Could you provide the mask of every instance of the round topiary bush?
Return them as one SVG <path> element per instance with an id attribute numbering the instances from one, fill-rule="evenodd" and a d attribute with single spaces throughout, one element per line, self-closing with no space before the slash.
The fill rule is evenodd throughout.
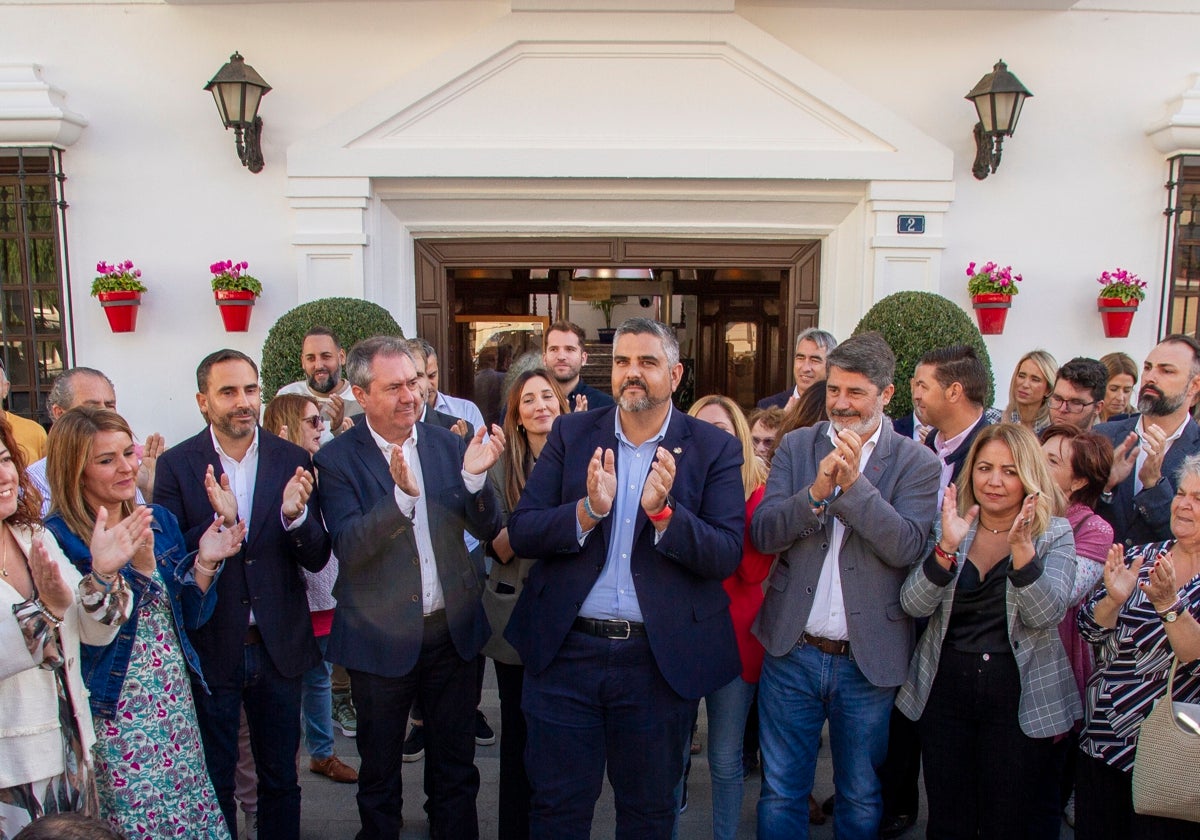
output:
<path id="1" fill-rule="evenodd" d="M 300 361 L 303 337 L 313 326 L 322 325 L 328 327 L 338 338 L 343 348 L 348 349 L 359 340 L 376 335 L 389 335 L 402 336 L 401 328 L 391 314 L 378 304 L 356 298 L 325 298 L 300 305 L 281 316 L 271 328 L 262 348 L 261 373 L 264 401 L 269 400 L 282 386 L 305 377 Z"/>
<path id="2" fill-rule="evenodd" d="M 906 291 L 893 294 L 879 301 L 864 315 L 854 331 L 855 335 L 872 330 L 880 332 L 891 347 L 896 357 L 895 380 L 896 391 L 886 411 L 893 419 L 902 417 L 912 412 L 910 381 L 921 356 L 930 350 L 963 344 L 973 347 L 987 369 L 987 384 L 985 408 L 994 401 L 994 381 L 990 359 L 985 343 L 976 325 L 965 311 L 947 298 L 930 292 Z"/>

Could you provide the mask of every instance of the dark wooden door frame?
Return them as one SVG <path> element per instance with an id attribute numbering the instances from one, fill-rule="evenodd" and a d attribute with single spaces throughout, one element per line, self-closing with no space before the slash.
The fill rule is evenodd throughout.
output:
<path id="1" fill-rule="evenodd" d="M 456 268 L 506 268 L 615 267 L 623 266 L 652 267 L 783 269 L 788 281 L 780 284 L 781 346 L 762 348 L 765 355 L 778 359 L 779 378 L 772 388 L 779 391 L 790 379 L 791 338 L 800 330 L 817 325 L 820 294 L 820 240 L 747 240 L 743 239 L 590 237 L 584 238 L 423 238 L 415 241 L 415 321 L 418 335 L 430 341 L 442 354 L 442 377 L 449 392 L 461 386 L 451 341 L 455 339 L 452 315 L 472 313 L 454 311 L 455 291 L 446 271 Z"/>

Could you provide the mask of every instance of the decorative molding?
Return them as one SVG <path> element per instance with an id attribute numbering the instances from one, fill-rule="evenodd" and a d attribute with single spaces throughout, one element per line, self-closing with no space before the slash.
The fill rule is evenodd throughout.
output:
<path id="1" fill-rule="evenodd" d="M 1167 157 L 1172 157 L 1180 154 L 1200 152 L 1200 72 L 1192 77 L 1191 87 L 1169 104 L 1169 115 L 1163 120 L 1151 127 L 1147 133 L 1155 147 Z"/>
<path id="2" fill-rule="evenodd" d="M 41 66 L 36 64 L 0 63 L 0 146 L 53 146 L 65 149 L 77 140 L 88 123 L 83 116 L 66 108 L 64 103 L 67 93 L 43 80 Z"/>

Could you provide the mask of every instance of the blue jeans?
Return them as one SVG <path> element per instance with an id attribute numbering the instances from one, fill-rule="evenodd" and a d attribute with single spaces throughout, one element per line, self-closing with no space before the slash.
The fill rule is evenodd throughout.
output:
<path id="1" fill-rule="evenodd" d="M 676 694 L 661 675 L 644 635 L 624 640 L 609 640 L 571 631 L 550 665 L 538 675 L 526 670 L 522 701 L 527 723 L 526 767 L 533 790 L 529 835 L 536 840 L 588 840 L 595 803 L 600 794 L 606 766 L 616 801 L 616 840 L 665 840 L 670 837 L 676 818 L 675 788 L 683 773 L 684 755 L 696 704 Z"/>
<path id="2" fill-rule="evenodd" d="M 708 725 L 708 754 L 712 786 L 713 831 L 714 840 L 732 840 L 737 836 L 743 797 L 743 776 L 742 749 L 746 722 L 756 687 L 739 676 L 728 684 L 705 697 Z"/>
<path id="3" fill-rule="evenodd" d="M 332 665 L 326 661 L 322 661 L 303 675 L 301 700 L 304 726 L 305 742 L 310 756 L 318 760 L 325 760 L 334 754 L 334 738 L 332 718 L 331 676 Z M 316 641 L 324 658 L 329 636 L 316 637 Z"/>
<path id="4" fill-rule="evenodd" d="M 240 721 L 240 707 L 244 705 L 258 778 L 258 811 L 260 836 L 293 840 L 299 837 L 301 790 L 297 780 L 296 757 L 299 749 L 301 677 L 288 678 L 278 673 L 263 644 L 244 644 L 240 674 L 233 687 L 214 687 L 211 696 L 193 682 L 193 694 L 204 747 L 206 764 L 228 826 L 237 826 L 237 807 L 234 797 L 234 778 L 238 755 L 238 733 Z"/>
<path id="5" fill-rule="evenodd" d="M 759 840 L 805 840 L 809 837 L 808 798 L 812 790 L 821 729 L 828 718 L 837 803 L 834 814 L 834 835 L 841 840 L 876 840 L 882 816 L 881 785 L 876 771 L 886 756 L 890 713 L 896 689 L 876 687 L 865 678 L 851 656 L 830 655 L 802 642 L 782 657 L 766 656 L 759 687 L 760 745 L 763 758 L 763 787 L 757 810 Z"/>

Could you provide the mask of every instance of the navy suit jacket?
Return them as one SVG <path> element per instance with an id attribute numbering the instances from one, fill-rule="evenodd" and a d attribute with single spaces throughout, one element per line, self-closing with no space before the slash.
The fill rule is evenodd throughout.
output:
<path id="1" fill-rule="evenodd" d="M 794 395 L 795 389 L 791 388 L 784 391 L 762 399 L 758 401 L 757 408 L 764 409 L 775 408 L 786 408 L 789 399 Z"/>
<path id="2" fill-rule="evenodd" d="M 395 484 L 385 458 L 364 421 L 320 449 L 316 457 L 322 490 L 321 505 L 340 567 L 333 593 L 338 602 L 326 656 L 342 666 L 386 677 L 406 676 L 418 662 L 423 634 L 421 574 L 419 556 L 411 520 L 401 513 L 394 496 Z M 450 633 L 457 652 L 464 659 L 473 659 L 491 634 L 480 599 L 486 578 L 482 560 L 469 557 L 463 538 L 464 529 L 482 541 L 491 540 L 500 530 L 502 517 L 488 481 L 478 494 L 469 494 L 460 475 L 467 442 L 449 430 L 418 421 L 414 426 L 435 560 L 443 593 Z"/>
<path id="3" fill-rule="evenodd" d="M 200 658 L 208 686 L 235 687 L 235 675 L 241 664 L 251 608 L 266 648 L 277 670 L 286 677 L 297 677 L 321 662 L 320 652 L 313 637 L 306 594 L 306 585 L 300 566 L 316 573 L 329 561 L 330 543 L 318 512 L 318 494 L 314 487 L 305 521 L 293 531 L 286 531 L 281 520 L 282 492 L 298 466 L 311 470 L 312 460 L 303 449 L 260 428 L 258 432 L 258 463 L 250 520 L 249 538 L 239 553 L 227 559 L 217 582 L 217 603 L 212 619 L 189 635 Z M 197 435 L 168 450 L 157 461 L 154 501 L 175 514 L 189 551 L 196 551 L 201 534 L 212 524 L 214 513 L 203 484 L 207 468 L 212 465 L 218 480 L 224 472 L 214 445 L 208 426 Z"/>
<path id="4" fill-rule="evenodd" d="M 892 420 L 892 426 L 894 431 L 899 434 L 912 440 L 915 429 L 915 416 L 911 411 L 909 413 L 900 418 Z"/>
<path id="5" fill-rule="evenodd" d="M 952 467 L 950 483 L 957 481 L 966 457 L 975 439 L 983 428 L 992 424 L 985 412 L 979 419 L 968 435 L 955 451 L 948 456 L 945 462 Z M 936 454 L 936 442 L 937 430 L 926 436 L 925 446 Z M 908 435 L 911 439 L 911 428 Z"/>
<path id="6" fill-rule="evenodd" d="M 1153 487 L 1144 488 L 1140 493 L 1134 493 L 1136 466 L 1127 478 L 1114 488 L 1112 503 L 1099 502 L 1095 511 L 1113 527 L 1115 541 L 1127 547 L 1172 539 L 1170 528 L 1170 506 L 1177 488 L 1176 473 L 1183 459 L 1200 449 L 1200 427 L 1189 417 L 1179 438 L 1173 442 L 1163 461 L 1161 472 L 1162 480 Z M 1110 439 L 1115 447 L 1119 447 L 1129 433 L 1135 429 L 1140 415 L 1133 415 L 1121 420 L 1108 422 L 1095 426 L 1094 431 Z"/>
<path id="7" fill-rule="evenodd" d="M 742 670 L 722 580 L 734 573 L 741 560 L 745 521 L 745 502 L 740 470 L 742 459 L 737 438 L 674 409 L 661 445 L 675 455 L 676 473 L 671 495 L 675 503 L 671 522 L 655 545 L 655 529 L 639 506 L 631 566 L 650 647 L 660 672 L 677 694 L 694 700 L 728 683 Z M 616 451 L 615 406 L 558 418 L 508 525 L 510 543 L 518 557 L 537 558 L 505 633 L 531 674 L 542 673 L 555 657 L 605 563 L 613 521 L 606 517 L 589 533 L 581 547 L 576 536 L 576 505 L 586 494 L 588 464 L 597 446 Z"/>

